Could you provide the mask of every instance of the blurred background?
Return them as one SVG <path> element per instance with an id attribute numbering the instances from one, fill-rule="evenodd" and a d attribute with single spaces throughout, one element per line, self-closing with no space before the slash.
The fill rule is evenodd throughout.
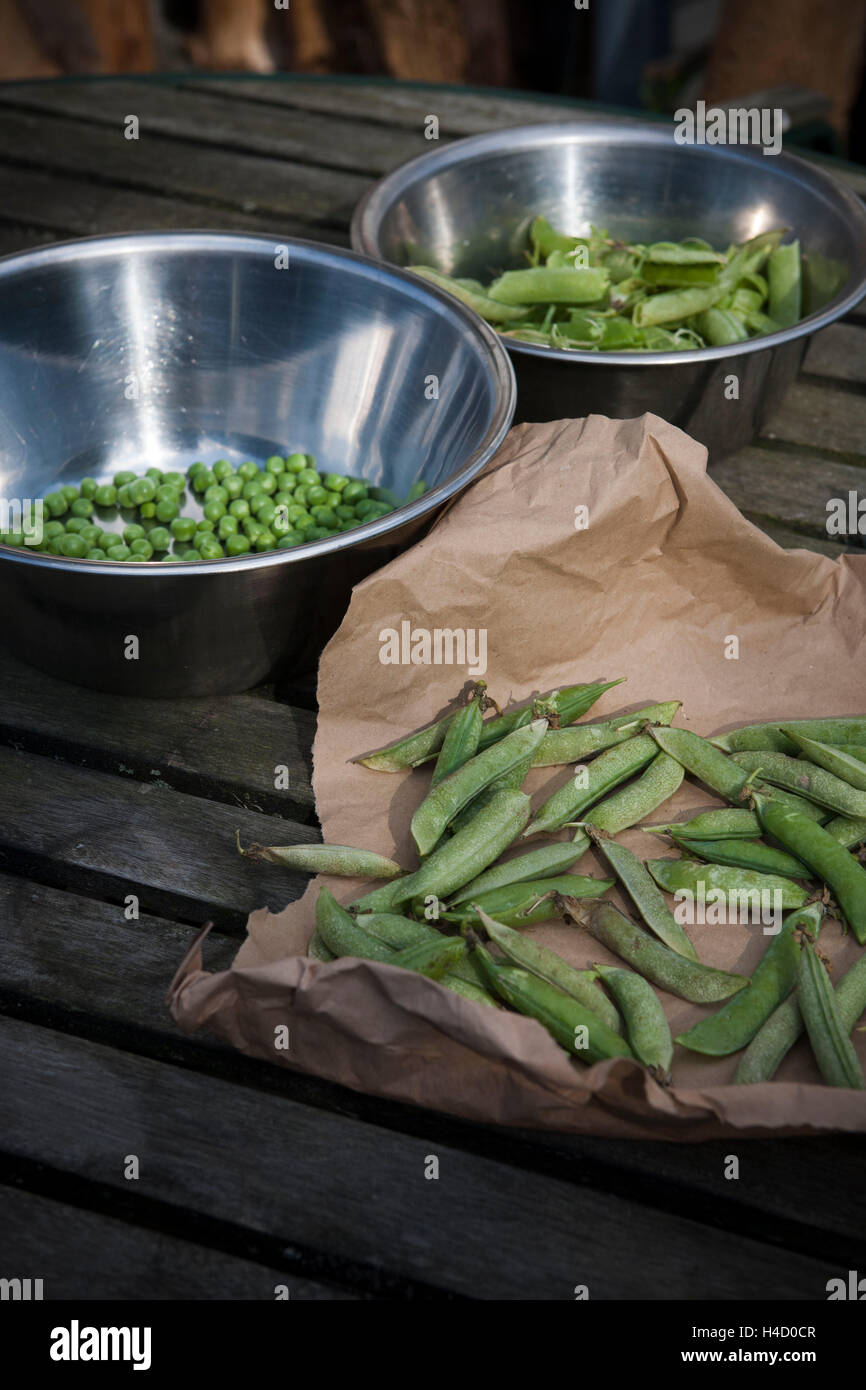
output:
<path id="1" fill-rule="evenodd" d="M 396 79 L 520 89 L 571 96 L 612 107 L 668 113 L 702 98 L 713 104 L 784 107 L 789 124 L 787 141 L 866 163 L 866 102 L 864 98 L 864 57 L 866 53 L 866 0 L 836 0 L 823 6 L 812 0 L 613 0 L 397 0 L 0 0 L 0 80 L 92 74 L 204 71 L 390 76 Z"/>

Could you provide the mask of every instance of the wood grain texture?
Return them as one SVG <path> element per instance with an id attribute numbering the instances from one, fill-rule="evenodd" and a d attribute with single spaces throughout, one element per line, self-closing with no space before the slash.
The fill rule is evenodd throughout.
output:
<path id="1" fill-rule="evenodd" d="M 839 454 L 851 463 L 866 462 L 866 395 L 798 379 L 787 394 L 781 406 L 762 431 L 761 437 Z"/>
<path id="2" fill-rule="evenodd" d="M 866 324 L 842 321 L 831 325 L 814 336 L 811 341 L 804 363 L 804 371 L 823 377 L 851 382 L 866 383 Z M 866 456 L 866 439 L 861 444 L 861 450 Z"/>
<path id="3" fill-rule="evenodd" d="M 219 799 L 257 811 L 268 811 L 294 820 L 311 821 L 314 817 L 314 798 L 311 783 L 311 747 L 316 721 L 308 711 L 249 695 L 169 701 L 107 694 L 81 688 L 27 667 L 4 652 L 0 667 L 0 741 L 36 752 L 58 754 L 68 761 L 149 781 L 156 779 L 181 791 Z M 288 782 L 278 790 L 275 781 Z"/>
<path id="4" fill-rule="evenodd" d="M 141 783 L 111 774 L 66 766 L 56 759 L 0 748 L 0 866 L 22 868 L 44 881 L 57 882 L 122 903 L 128 894 L 138 895 L 142 909 L 200 923 L 212 917 L 217 924 L 238 932 L 253 908 L 267 906 L 277 911 L 302 893 L 308 877 L 248 861 L 236 851 L 236 832 L 240 830 L 242 842 L 272 843 L 275 827 L 287 843 L 311 842 L 319 838 L 313 828 L 184 794 L 157 782 Z"/>
<path id="5" fill-rule="evenodd" d="M 591 1298 L 689 1298 L 748 1299 L 774 1296 L 789 1299 L 819 1299 L 835 1270 L 830 1262 L 784 1251 L 604 1194 L 592 1193 L 441 1146 L 432 1153 L 425 1143 L 293 1103 L 11 1020 L 0 1020 L 0 1067 L 9 1079 L 0 1098 L 0 1133 L 7 1158 L 42 1163 L 115 1190 L 130 1190 L 122 1172 L 125 1155 L 136 1154 L 141 1167 L 134 1195 L 248 1229 L 284 1243 L 331 1254 L 479 1299 L 573 1299 L 576 1284 L 588 1284 Z M 425 1163 L 438 1157 L 439 1178 L 425 1180 Z"/>
<path id="6" fill-rule="evenodd" d="M 709 468 L 713 479 L 742 511 L 763 525 L 765 520 L 772 520 L 790 528 L 802 529 L 801 545 L 814 549 L 813 539 L 826 542 L 831 548 L 823 553 L 842 554 L 847 544 L 827 535 L 828 500 L 839 498 L 846 499 L 850 490 L 866 492 L 866 476 L 861 466 L 817 458 L 806 450 L 773 450 L 754 446 L 745 448 Z M 855 537 L 850 544 L 851 549 L 858 547 Z"/>
<path id="7" fill-rule="evenodd" d="M 3 1271 L 21 1271 L 20 1277 L 40 1277 L 43 1281 L 43 1300 L 188 1300 L 274 1301 L 277 1287 L 287 1287 L 290 1301 L 346 1301 L 354 1297 L 346 1291 L 165 1234 L 132 1226 L 120 1220 L 8 1187 L 0 1187 L 0 1206 L 3 1212 L 2 1257 Z"/>

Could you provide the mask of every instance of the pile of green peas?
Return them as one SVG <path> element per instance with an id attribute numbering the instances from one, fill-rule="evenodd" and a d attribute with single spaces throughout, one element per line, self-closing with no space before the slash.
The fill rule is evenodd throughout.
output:
<path id="1" fill-rule="evenodd" d="M 292 548 L 344 532 L 390 513 L 399 502 L 383 500 L 365 481 L 342 474 L 316 471 L 314 456 L 298 452 L 286 456 L 272 455 L 261 467 L 251 459 L 235 468 L 227 459 L 195 463 L 184 473 L 151 467 L 141 476 L 130 470 L 117 471 L 110 484 L 85 477 L 78 486 L 67 484 L 44 496 L 42 539 L 38 545 L 28 544 L 22 532 L 0 533 L 1 543 L 74 559 L 121 561 L 200 561 Z M 199 515 L 184 515 L 188 495 Z"/>

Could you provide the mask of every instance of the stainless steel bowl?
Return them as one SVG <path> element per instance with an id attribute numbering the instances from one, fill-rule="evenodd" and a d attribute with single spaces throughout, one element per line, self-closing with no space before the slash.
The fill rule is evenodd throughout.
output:
<path id="1" fill-rule="evenodd" d="M 175 565 L 74 561 L 0 546 L 0 603 L 4 638 L 18 655 L 48 672 L 97 688 L 153 696 L 198 695 L 242 690 L 267 677 L 314 661 L 346 611 L 352 586 L 424 533 L 442 506 L 479 474 L 508 431 L 515 405 L 514 373 L 500 339 L 470 311 L 416 278 L 348 252 L 301 241 L 275 242 L 256 236 L 183 232 L 99 238 L 61 244 L 0 260 L 0 499 L 36 500 L 58 485 L 89 475 L 108 480 L 118 468 L 184 468 L 196 458 L 263 459 L 293 449 L 315 454 L 320 468 L 355 473 L 406 497 L 412 482 L 423 478 L 430 489 L 421 499 L 354 531 L 303 547 L 254 557 Z"/>
<path id="2" fill-rule="evenodd" d="M 352 245 L 362 252 L 397 265 L 426 263 L 450 274 L 487 280 L 500 269 L 523 265 L 529 220 L 540 212 L 561 229 L 580 234 L 594 224 L 636 241 L 699 235 L 720 247 L 777 226 L 790 227 L 807 252 L 805 318 L 793 328 L 732 347 L 650 354 L 566 351 L 506 339 L 518 375 L 517 420 L 537 421 L 599 413 L 623 419 L 651 410 L 686 430 L 719 457 L 754 438 L 795 377 L 812 333 L 848 312 L 866 294 L 866 211 L 853 193 L 810 164 L 787 156 L 769 156 L 737 146 L 686 146 L 675 144 L 671 127 L 627 120 L 523 126 L 461 140 L 408 162 L 374 186 L 360 202 L 352 222 Z M 725 389 L 730 374 L 737 375 L 738 399 Z"/>

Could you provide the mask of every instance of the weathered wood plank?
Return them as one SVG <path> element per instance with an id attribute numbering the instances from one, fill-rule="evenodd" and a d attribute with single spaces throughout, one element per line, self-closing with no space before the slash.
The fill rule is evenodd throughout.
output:
<path id="1" fill-rule="evenodd" d="M 815 375 L 848 381 L 866 383 L 866 325 L 848 322 L 839 322 L 828 327 L 813 337 L 804 362 L 804 370 Z"/>
<path id="2" fill-rule="evenodd" d="M 860 491 L 866 496 L 866 480 L 862 467 L 813 457 L 806 452 L 770 449 L 750 446 L 711 466 L 710 475 L 736 505 L 763 526 L 765 519 L 808 532 L 801 537 L 801 544 L 814 549 L 813 539 L 830 544 L 829 554 L 840 554 L 846 547 L 857 548 L 856 536 L 850 543 L 829 537 L 826 529 L 828 500 L 839 498 L 847 499 L 849 491 Z"/>
<path id="3" fill-rule="evenodd" d="M 438 1146 L 439 1179 L 429 1182 L 424 1175 L 431 1150 L 425 1143 L 259 1093 L 4 1018 L 0 1023 L 0 1064 L 8 1081 L 0 1095 L 0 1134 L 7 1159 L 42 1163 L 131 1196 L 122 1168 L 125 1155 L 137 1154 L 141 1172 L 134 1196 L 175 1206 L 295 1245 L 479 1299 L 573 1299 L 576 1284 L 588 1284 L 591 1298 L 762 1298 L 769 1287 L 779 1299 L 822 1298 L 827 1279 L 837 1272 L 830 1262 L 772 1248 L 665 1213 Z"/>
<path id="4" fill-rule="evenodd" d="M 231 208 L 239 212 L 287 216 L 306 227 L 343 227 L 349 223 L 354 207 L 370 180 L 344 170 L 337 172 L 307 164 L 234 153 L 202 144 L 190 144 L 142 130 L 137 140 L 125 140 L 121 121 L 114 129 L 71 118 L 65 119 L 6 109 L 0 122 L 0 160 L 48 169 L 67 175 L 93 177 L 95 183 L 115 189 L 151 190 L 159 195 L 176 194 L 187 200 Z M 15 174 L 8 168 L 3 177 L 4 184 Z"/>
<path id="5" fill-rule="evenodd" d="M 3 1265 L 5 1277 L 42 1278 L 44 1300 L 261 1300 L 274 1301 L 277 1288 L 286 1288 L 292 1301 L 350 1301 L 354 1296 L 337 1288 L 295 1276 L 275 1268 L 188 1241 L 10 1187 L 0 1188 L 0 1206 L 3 1212 Z"/>
<path id="6" fill-rule="evenodd" d="M 736 1183 L 725 1181 L 724 1166 L 732 1141 L 695 1145 L 608 1142 L 554 1134 L 524 1133 L 478 1126 L 356 1093 L 244 1057 L 204 1031 L 190 1037 L 177 1031 L 164 1004 L 165 989 L 191 938 L 192 928 L 144 914 L 138 922 L 127 922 L 117 907 L 0 873 L 0 998 L 4 1011 L 147 1055 L 258 1086 L 276 1094 L 413 1135 L 427 1145 L 465 1148 L 514 1167 L 551 1174 L 558 1179 L 613 1192 L 733 1230 L 778 1240 L 780 1222 L 796 1248 L 848 1259 L 848 1240 L 866 1228 L 866 1192 L 860 1179 L 866 1142 L 855 1137 L 770 1141 L 741 1148 L 742 1174 Z M 845 1206 L 811 1202 L 816 1164 L 833 1168 L 836 1181 L 847 1194 Z M 213 971 L 228 968 L 238 943 L 214 931 L 205 944 L 206 967 Z"/>
<path id="7" fill-rule="evenodd" d="M 77 687 L 31 668 L 4 654 L 0 667 L 0 741 L 40 753 L 50 752 L 85 765 L 146 780 L 158 779 L 179 790 L 202 796 L 216 796 L 255 811 L 267 811 L 306 821 L 314 816 L 311 751 L 316 722 L 311 713 L 249 695 L 167 701 L 102 693 Z M 289 783 L 278 791 L 274 783 L 285 780 Z"/>
<path id="8" fill-rule="evenodd" d="M 757 525 L 773 540 L 784 549 L 803 549 L 824 555 L 832 559 L 838 559 L 842 554 L 856 553 L 854 546 L 847 546 L 825 539 L 820 539 L 810 533 L 802 532 L 769 519 L 747 512 L 743 513 Z"/>
<path id="9" fill-rule="evenodd" d="M 122 902 L 129 893 L 139 897 L 142 909 L 199 923 L 211 917 L 221 926 L 239 930 L 251 909 L 265 905 L 276 911 L 301 894 L 308 878 L 271 866 L 272 874 L 237 853 L 236 830 L 244 841 L 272 842 L 275 831 L 284 843 L 311 842 L 318 838 L 313 828 L 181 793 L 157 782 L 141 783 L 107 773 L 68 767 L 56 760 L 2 747 L 0 751 L 0 865 L 16 867 L 38 878 Z"/>
<path id="10" fill-rule="evenodd" d="M 866 395 L 800 380 L 792 386 L 780 408 L 763 429 L 760 437 L 842 454 L 851 463 L 866 463 Z"/>
<path id="11" fill-rule="evenodd" d="M 183 196 L 145 192 L 94 182 L 84 170 L 80 178 L 36 169 L 0 165 L 0 221 L 26 224 L 40 230 L 52 229 L 57 239 L 156 229 L 161 230 L 201 229 L 224 231 L 245 231 L 278 237 L 310 235 L 310 225 L 298 218 L 284 215 L 243 212 L 187 200 Z M 328 240 L 335 244 L 348 245 L 348 233 L 336 228 L 328 231 Z"/>
<path id="12" fill-rule="evenodd" d="M 133 113 L 139 117 L 142 140 L 155 134 L 234 151 L 259 154 L 362 174 L 378 175 L 430 147 L 422 134 L 360 122 L 351 115 L 339 116 L 253 99 L 231 87 L 230 91 L 204 83 L 182 88 L 166 82 L 146 84 L 121 80 L 97 82 L 6 84 L 0 87 L 0 109 L 14 108 L 72 117 L 121 130 L 126 116 Z"/>

